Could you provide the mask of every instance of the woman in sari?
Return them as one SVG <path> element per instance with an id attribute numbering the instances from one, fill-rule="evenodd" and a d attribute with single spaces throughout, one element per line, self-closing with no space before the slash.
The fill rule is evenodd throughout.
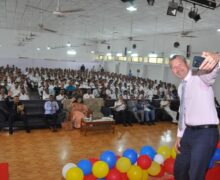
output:
<path id="1" fill-rule="evenodd" d="M 80 98 L 78 98 L 78 99 L 74 101 L 72 105 L 72 109 L 69 115 L 69 119 L 73 124 L 74 127 L 78 129 L 79 128 L 81 128 L 81 124 L 82 120 L 83 119 L 88 115 L 89 111 L 88 107 L 82 103 L 82 99 Z"/>

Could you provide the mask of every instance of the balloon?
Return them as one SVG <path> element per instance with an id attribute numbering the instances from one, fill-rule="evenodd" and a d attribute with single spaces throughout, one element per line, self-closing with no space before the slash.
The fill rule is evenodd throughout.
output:
<path id="1" fill-rule="evenodd" d="M 121 173 L 125 173 L 130 169 L 131 165 L 131 163 L 129 159 L 125 157 L 122 157 L 118 159 L 116 163 L 116 167 Z"/>
<path id="2" fill-rule="evenodd" d="M 170 157 L 171 153 L 171 149 L 167 146 L 160 146 L 157 151 L 159 155 L 160 154 L 163 155 L 164 159 L 166 159 Z"/>
<path id="3" fill-rule="evenodd" d="M 220 172 L 219 174 L 220 170 L 220 166 L 217 166 L 213 168 L 208 170 L 208 172 L 206 174 L 206 180 L 219 180 L 220 178 Z"/>
<path id="4" fill-rule="evenodd" d="M 68 163 L 63 167 L 62 172 L 62 174 L 64 178 L 66 178 L 66 174 L 69 169 L 77 166 L 73 163 Z"/>
<path id="5" fill-rule="evenodd" d="M 83 180 L 83 175 L 84 177 L 82 170 L 81 169 L 77 167 L 72 167 L 74 168 L 71 168 L 67 171 L 66 176 L 66 180 Z"/>
<path id="6" fill-rule="evenodd" d="M 164 163 L 164 167 L 166 172 L 170 174 L 173 174 L 174 172 L 174 166 L 175 160 L 171 158 L 168 158 Z"/>
<path id="7" fill-rule="evenodd" d="M 92 168 L 92 172 L 94 176 L 98 178 L 102 178 L 106 177 L 109 171 L 109 168 L 107 163 L 102 161 L 99 161 L 95 162 Z"/>
<path id="8" fill-rule="evenodd" d="M 121 173 L 121 176 L 122 180 L 128 180 L 127 173 Z"/>
<path id="9" fill-rule="evenodd" d="M 89 160 L 92 164 L 92 165 L 100 159 L 96 158 L 89 158 Z"/>
<path id="10" fill-rule="evenodd" d="M 164 162 L 164 158 L 161 154 L 157 154 L 156 156 L 155 154 L 154 161 L 157 162 L 159 164 L 163 164 Z"/>
<path id="11" fill-rule="evenodd" d="M 217 161 L 219 161 L 220 159 L 220 149 L 216 149 L 216 150 L 212 158 L 212 160 Z"/>
<path id="12" fill-rule="evenodd" d="M 110 170 L 106 178 L 106 180 L 122 180 L 121 173 L 115 168 L 114 168 Z"/>
<path id="13" fill-rule="evenodd" d="M 142 147 L 142 148 L 140 152 L 140 155 L 148 155 L 153 161 L 155 154 L 156 156 L 156 151 L 150 146 L 146 146 Z"/>
<path id="14" fill-rule="evenodd" d="M 130 180 L 142 180 L 143 173 L 142 170 L 139 166 L 134 165 L 133 164 L 129 170 L 128 169 L 127 175 L 129 179 Z"/>
<path id="15" fill-rule="evenodd" d="M 92 174 L 88 175 L 83 177 L 85 178 L 82 180 L 96 180 L 96 177 Z"/>
<path id="16" fill-rule="evenodd" d="M 152 163 L 149 169 L 148 170 L 148 174 L 152 176 L 155 176 L 159 174 L 161 169 L 160 165 L 157 163 L 153 161 L 152 162 Z"/>
<path id="17" fill-rule="evenodd" d="M 88 160 L 80 160 L 77 165 L 83 172 L 85 176 L 86 175 L 87 175 L 91 173 L 92 169 L 92 163 Z"/>
<path id="18" fill-rule="evenodd" d="M 142 180 L 148 180 L 148 171 L 146 170 L 141 171 L 143 172 Z"/>
<path id="19" fill-rule="evenodd" d="M 126 158 L 130 159 L 131 163 L 134 164 L 135 164 L 135 163 L 137 160 L 137 154 L 135 150 L 131 149 L 126 149 L 123 153 L 123 157 L 128 157 Z"/>
<path id="20" fill-rule="evenodd" d="M 150 166 L 152 161 L 149 156 L 145 155 L 141 155 L 140 157 L 139 155 L 137 162 L 138 166 L 139 166 L 143 169 L 148 169 Z"/>
<path id="21" fill-rule="evenodd" d="M 158 175 L 154 176 L 157 177 L 163 177 L 165 173 L 165 170 L 164 166 L 161 166 L 161 169 Z"/>
<path id="22" fill-rule="evenodd" d="M 109 168 L 113 168 L 115 166 L 116 160 L 116 156 L 114 152 L 110 151 L 107 151 L 103 152 L 100 156 L 100 160 L 106 162 L 108 164 Z"/>
<path id="23" fill-rule="evenodd" d="M 220 140 L 219 140 L 217 145 L 216 148 L 219 149 L 220 149 Z"/>
<path id="24" fill-rule="evenodd" d="M 214 161 L 212 159 L 209 164 L 209 168 L 213 168 L 214 164 Z"/>
<path id="25" fill-rule="evenodd" d="M 176 151 L 174 145 L 171 150 L 171 157 L 174 159 L 176 159 Z"/>

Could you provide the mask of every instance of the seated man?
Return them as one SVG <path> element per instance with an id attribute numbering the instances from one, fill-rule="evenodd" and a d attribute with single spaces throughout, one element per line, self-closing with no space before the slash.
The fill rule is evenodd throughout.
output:
<path id="1" fill-rule="evenodd" d="M 131 98 L 131 99 L 127 101 L 128 109 L 128 111 L 132 112 L 134 115 L 134 116 L 142 126 L 144 123 L 144 110 L 142 109 L 138 109 L 137 106 L 137 100 L 134 99 L 132 95 Z"/>
<path id="2" fill-rule="evenodd" d="M 145 121 L 147 124 L 148 125 L 155 125 L 155 108 L 151 105 L 149 101 L 148 100 L 146 101 L 142 101 L 143 105 L 142 105 L 144 108 L 144 117 Z"/>
<path id="3" fill-rule="evenodd" d="M 49 100 L 45 102 L 44 106 L 45 112 L 45 118 L 46 122 L 50 127 L 54 133 L 55 132 L 57 131 L 57 126 L 56 128 L 57 122 L 57 113 L 59 109 L 59 105 L 58 105 L 57 101 L 54 100 L 54 96 L 52 95 L 50 95 L 49 98 Z M 47 121 L 49 120 L 50 122 Z"/>
<path id="4" fill-rule="evenodd" d="M 24 123 L 25 128 L 27 133 L 30 133 L 30 129 L 29 127 L 27 118 L 25 112 L 25 108 L 21 101 L 19 101 L 19 96 L 14 96 L 13 100 L 13 102 L 9 96 L 6 100 L 7 108 L 7 109 L 9 116 L 9 133 L 12 134 L 13 134 L 13 125 L 14 121 L 18 120 L 22 120 Z"/>

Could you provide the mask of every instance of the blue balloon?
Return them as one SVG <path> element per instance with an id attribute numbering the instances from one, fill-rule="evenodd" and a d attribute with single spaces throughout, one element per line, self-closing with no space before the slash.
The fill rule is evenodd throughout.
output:
<path id="1" fill-rule="evenodd" d="M 108 165 L 110 169 L 114 167 L 116 163 L 117 159 L 115 153 L 112 151 L 107 151 L 109 150 L 105 151 L 100 155 L 100 160 L 106 162 Z"/>
<path id="2" fill-rule="evenodd" d="M 214 161 L 212 159 L 209 164 L 209 168 L 213 168 L 214 164 Z"/>
<path id="3" fill-rule="evenodd" d="M 123 157 L 129 158 L 128 159 L 132 162 L 130 163 L 135 164 L 137 160 L 138 156 L 136 151 L 132 149 L 126 149 L 123 153 Z"/>
<path id="4" fill-rule="evenodd" d="M 80 160 L 77 165 L 83 172 L 85 176 L 86 175 L 87 175 L 91 173 L 92 171 L 92 163 L 88 160 Z"/>
<path id="5" fill-rule="evenodd" d="M 217 161 L 219 161 L 220 159 L 220 149 L 216 149 L 216 150 L 212 158 L 212 160 Z"/>
<path id="6" fill-rule="evenodd" d="M 153 160 L 155 155 L 156 155 L 156 151 L 150 146 L 146 146 L 142 147 L 142 148 L 140 152 L 140 155 L 148 155 L 151 159 L 152 160 Z"/>

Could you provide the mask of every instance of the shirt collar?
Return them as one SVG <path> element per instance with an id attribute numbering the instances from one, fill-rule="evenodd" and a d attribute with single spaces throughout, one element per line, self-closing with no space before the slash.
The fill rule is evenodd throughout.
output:
<path id="1" fill-rule="evenodd" d="M 184 81 L 186 81 L 187 82 L 190 78 L 192 76 L 192 72 L 193 71 L 189 70 L 187 75 L 186 76 L 183 80 Z"/>

